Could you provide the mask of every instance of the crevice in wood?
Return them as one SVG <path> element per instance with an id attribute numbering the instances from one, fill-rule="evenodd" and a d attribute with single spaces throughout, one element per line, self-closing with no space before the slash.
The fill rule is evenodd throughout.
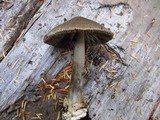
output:
<path id="1" fill-rule="evenodd" d="M 14 45 L 14 44 L 18 39 L 21 35 L 23 31 L 27 26 L 31 19 L 35 14 L 40 7 L 43 3 L 44 2 L 39 0 L 35 0 L 33 1 L 31 0 L 29 1 L 22 6 L 18 14 L 13 17 L 9 23 L 9 24 L 5 30 L 6 30 L 5 33 L 7 30 L 8 29 L 13 29 L 6 42 L 2 48 L 2 50 L 0 52 L 0 60 L 1 62 L 6 55 L 7 55 Z M 8 33 L 9 35 L 9 32 Z"/>
<path id="2" fill-rule="evenodd" d="M 160 104 L 160 96 L 157 101 L 156 102 L 156 103 L 153 108 L 150 114 L 149 119 L 150 120 L 154 120 L 154 114 Z"/>
<path id="3" fill-rule="evenodd" d="M 131 8 L 131 7 L 128 3 L 120 2 L 121 3 L 113 4 L 102 4 L 96 9 L 106 8 L 106 7 L 110 9 L 113 7 L 115 7 L 121 5 L 125 6 L 129 8 Z"/>

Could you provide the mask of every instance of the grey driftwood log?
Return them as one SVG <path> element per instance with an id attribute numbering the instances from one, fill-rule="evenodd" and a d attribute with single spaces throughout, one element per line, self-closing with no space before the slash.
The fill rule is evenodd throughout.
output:
<path id="1" fill-rule="evenodd" d="M 109 43 L 114 44 L 124 47 L 126 53 L 124 57 L 129 66 L 126 71 L 121 80 L 115 81 L 113 85 L 104 91 L 104 89 L 100 92 L 102 88 L 107 88 L 107 82 L 105 81 L 104 72 L 100 77 L 99 82 L 103 83 L 97 88 L 95 81 L 89 82 L 87 90 L 92 93 L 92 98 L 90 98 L 89 106 L 89 116 L 94 120 L 105 120 L 109 119 L 124 120 L 145 120 L 155 118 L 160 118 L 160 74 L 160 55 L 160 38 L 159 34 L 160 30 L 160 7 L 159 9 L 160 4 L 159 0 L 149 1 L 130 0 L 126 1 L 118 1 L 112 4 L 108 1 L 103 0 L 95 1 L 88 0 L 74 1 L 76 0 L 65 1 L 61 0 L 57 1 L 52 1 L 46 0 L 32 18 L 29 22 L 26 27 L 21 28 L 20 24 L 10 25 L 9 21 L 16 21 L 25 15 L 19 12 L 19 17 L 15 17 L 18 19 L 11 19 L 12 17 L 17 16 L 16 12 L 22 10 L 21 6 L 23 2 L 20 1 L 13 2 L 13 6 L 1 12 L 0 31 L 0 53 L 2 59 L 0 65 L 0 111 L 5 109 L 23 95 L 23 91 L 29 86 L 38 84 L 41 81 L 41 77 L 47 73 L 48 78 L 53 78 L 63 67 L 70 58 L 68 55 L 67 60 L 59 57 L 60 55 L 59 50 L 56 49 L 43 43 L 43 38 L 46 33 L 59 23 L 63 23 L 64 18 L 70 19 L 76 16 L 83 16 L 94 20 L 105 25 L 105 27 L 109 27 L 111 31 L 115 33 L 114 40 Z M 116 90 L 118 93 L 113 99 L 113 95 Z M 129 5 L 118 4 L 123 2 Z M 29 0 L 28 4 L 32 2 Z M 11 34 L 15 35 L 13 38 Z M 25 0 L 24 3 L 28 3 Z"/>

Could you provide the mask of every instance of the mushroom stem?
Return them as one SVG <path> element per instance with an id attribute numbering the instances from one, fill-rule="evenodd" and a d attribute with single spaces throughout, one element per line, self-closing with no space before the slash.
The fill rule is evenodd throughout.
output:
<path id="1" fill-rule="evenodd" d="M 76 38 L 77 36 L 76 40 L 77 40 L 75 44 L 74 52 L 74 56 L 72 74 L 71 80 L 70 87 L 67 99 L 65 100 L 64 105 L 67 109 L 67 112 L 62 115 L 65 116 L 65 119 L 69 119 L 74 118 L 79 119 L 85 116 L 86 116 L 87 108 L 86 110 L 84 101 L 83 92 L 83 87 L 85 82 L 84 79 L 84 73 L 85 55 L 85 38 L 84 32 L 81 31 L 77 33 Z"/>
<path id="2" fill-rule="evenodd" d="M 73 67 L 72 71 L 73 70 L 71 79 L 71 83 L 69 92 L 69 96 L 68 96 L 70 100 L 73 103 L 71 104 L 77 103 L 81 103 L 83 101 L 82 98 L 82 92 L 84 80 L 83 75 L 85 60 L 85 48 L 84 33 L 79 32 L 77 36 L 77 41 L 75 45 L 74 52 L 74 60 Z"/>

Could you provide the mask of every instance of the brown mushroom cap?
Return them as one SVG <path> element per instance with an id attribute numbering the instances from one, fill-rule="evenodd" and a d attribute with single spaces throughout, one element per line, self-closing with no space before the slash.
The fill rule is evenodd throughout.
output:
<path id="1" fill-rule="evenodd" d="M 52 45 L 56 47 L 63 48 L 73 48 L 76 41 L 76 36 L 77 32 L 85 31 L 84 32 L 85 38 L 85 42 L 86 46 L 90 46 L 99 44 L 103 44 L 107 42 L 113 38 L 113 33 L 107 29 L 103 26 L 98 23 L 88 19 L 81 17 L 76 17 L 64 23 L 59 25 L 54 28 L 46 35 L 45 34 L 44 41 L 46 43 Z"/>

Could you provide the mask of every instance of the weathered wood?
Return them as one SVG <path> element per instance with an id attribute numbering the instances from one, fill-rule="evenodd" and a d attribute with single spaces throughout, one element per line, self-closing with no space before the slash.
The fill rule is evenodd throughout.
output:
<path id="1" fill-rule="evenodd" d="M 41 77 L 45 74 L 47 74 L 48 78 L 52 78 L 62 69 L 66 62 L 71 60 L 70 54 L 65 58 L 61 58 L 60 55 L 59 49 L 54 48 L 43 43 L 43 36 L 53 27 L 58 24 L 63 22 L 64 18 L 69 19 L 73 18 L 75 16 L 82 16 L 96 21 L 105 25 L 105 27 L 110 28 L 115 34 L 114 38 L 110 43 L 122 46 L 127 51 L 124 57 L 129 65 L 123 77 L 120 81 L 115 81 L 111 87 L 106 87 L 107 83 L 104 70 L 100 72 L 101 76 L 99 78 L 99 82 L 98 86 L 92 77 L 87 84 L 86 89 L 90 96 L 89 109 L 89 115 L 93 120 L 120 119 L 137 119 L 135 120 L 147 119 L 158 116 L 160 111 L 159 104 L 160 84 L 159 80 L 160 78 L 159 74 L 160 70 L 159 63 L 160 65 L 159 52 L 160 48 L 158 48 L 160 27 L 160 10 L 159 6 L 160 4 L 159 0 L 150 1 L 128 0 L 129 5 L 117 5 L 113 3 L 114 6 L 106 1 L 101 1 L 97 2 L 93 1 L 87 1 L 83 0 L 79 1 L 70 0 L 69 2 L 61 0 L 57 1 L 52 1 L 46 0 L 27 26 L 25 35 L 16 43 L 14 45 L 5 58 L 0 62 L 0 111 L 5 109 L 23 95 L 23 90 L 25 90 L 28 85 L 36 85 L 41 81 Z M 123 2 L 125 1 L 117 1 L 117 4 Z M 5 44 L 1 44 L 1 48 L 3 48 Z M 97 70 L 93 66 L 92 71 Z M 152 27 L 151 22 L 155 22 Z M 14 10 L 13 6 L 10 10 Z M 19 32 L 23 32 L 21 28 Z M 5 33 L 2 37 L 6 37 Z M 106 90 L 104 91 L 105 86 Z"/>
<path id="2" fill-rule="evenodd" d="M 159 30 L 160 32 L 159 23 L 159 18 L 160 12 L 158 7 L 160 3 L 158 0 L 152 1 L 141 1 L 135 0 L 137 1 L 128 1 L 133 10 L 133 20 L 129 26 L 125 34 L 121 39 L 120 45 L 125 48 L 127 53 L 126 56 L 127 62 L 130 66 L 127 70 L 123 78 L 120 83 L 115 84 L 113 87 L 108 89 L 101 96 L 100 94 L 95 98 L 93 100 L 90 107 L 90 115 L 93 120 L 100 119 L 98 120 L 111 119 L 130 119 L 135 120 L 159 118 L 160 117 L 159 110 L 160 110 L 159 103 L 159 97 L 160 91 L 159 84 L 160 86 L 159 78 L 160 80 L 159 71 L 159 66 L 160 62 L 159 55 L 159 49 L 156 49 L 159 42 Z M 115 93 L 114 92 L 115 88 L 119 89 L 118 90 L 118 95 L 113 100 L 111 96 Z M 134 45 L 131 44 L 131 39 L 138 42 Z M 154 18 L 155 22 L 152 27 L 150 27 L 151 23 Z"/>
<path id="3" fill-rule="evenodd" d="M 28 24 L 30 20 L 36 12 L 43 2 L 38 0 L 18 0 L 15 2 L 7 3 L 5 4 L 10 4 L 5 6 L 7 6 L 1 13 L 1 20 L 0 27 L 1 31 L 0 46 L 0 60 L 4 58 L 4 57 L 9 51 L 12 47 L 15 41 L 17 41 L 21 38 L 18 38 L 24 34 L 24 30 Z"/>

